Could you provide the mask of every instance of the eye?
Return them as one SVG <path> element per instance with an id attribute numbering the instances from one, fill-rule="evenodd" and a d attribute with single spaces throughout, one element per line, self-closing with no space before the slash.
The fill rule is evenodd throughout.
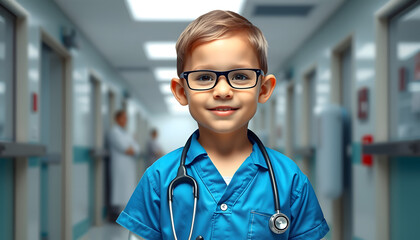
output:
<path id="1" fill-rule="evenodd" d="M 214 79 L 212 75 L 207 74 L 203 74 L 198 76 L 195 78 L 195 80 L 200 81 L 213 81 Z"/>
<path id="2" fill-rule="evenodd" d="M 232 80 L 249 80 L 249 78 L 246 74 L 240 73 L 235 73 L 232 77 L 231 81 Z"/>

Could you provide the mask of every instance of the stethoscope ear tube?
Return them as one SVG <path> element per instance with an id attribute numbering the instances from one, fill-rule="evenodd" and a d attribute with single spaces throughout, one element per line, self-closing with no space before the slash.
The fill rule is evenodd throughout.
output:
<path id="1" fill-rule="evenodd" d="M 177 172 L 177 176 L 173 179 L 169 185 L 167 195 L 168 195 L 168 199 L 170 215 L 171 225 L 173 233 L 175 240 L 177 240 L 176 232 L 175 227 L 173 216 L 173 211 L 172 207 L 173 195 L 174 189 L 179 185 L 183 183 L 189 184 L 193 187 L 194 203 L 192 220 L 190 232 L 188 240 L 190 240 L 192 235 L 195 219 L 196 212 L 197 202 L 199 195 L 198 189 L 198 185 L 196 181 L 193 177 L 187 175 L 185 164 L 186 155 L 191 143 L 192 135 L 188 140 L 184 148 L 182 153 L 181 162 Z"/>

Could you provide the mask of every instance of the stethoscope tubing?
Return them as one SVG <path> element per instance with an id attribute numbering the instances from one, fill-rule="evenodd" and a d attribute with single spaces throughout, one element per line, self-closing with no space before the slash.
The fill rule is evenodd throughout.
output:
<path id="1" fill-rule="evenodd" d="M 250 135 L 253 140 L 256 141 L 257 144 L 263 155 L 268 168 L 273 193 L 274 199 L 275 208 L 276 212 L 280 212 L 279 196 L 276 182 L 275 175 L 273 171 L 273 170 L 270 159 L 266 150 L 264 146 L 258 137 L 250 130 L 248 130 L 248 135 Z"/>
<path id="2" fill-rule="evenodd" d="M 190 147 L 193 136 L 192 134 L 187 141 L 182 152 L 181 157 L 180 164 L 177 172 L 177 176 L 171 182 L 168 187 L 168 199 L 170 215 L 171 225 L 174 237 L 175 240 L 177 240 L 176 232 L 175 227 L 173 216 L 173 207 L 172 209 L 173 194 L 174 190 L 179 184 L 184 183 L 190 184 L 193 187 L 194 203 L 192 221 L 188 240 L 191 240 L 195 220 L 197 203 L 199 196 L 198 185 L 195 179 L 187 174 L 185 165 L 186 157 L 188 151 Z M 258 137 L 250 130 L 248 130 L 248 136 L 254 140 L 257 144 L 266 162 L 269 173 L 272 189 L 273 194 L 276 213 L 270 218 L 270 229 L 274 232 L 278 234 L 285 232 L 287 230 L 289 223 L 289 219 L 280 210 L 280 203 L 278 191 L 275 177 L 269 156 L 264 146 Z M 281 229 L 275 228 L 276 219 L 284 219 L 284 221 L 287 221 L 287 227 Z"/>
<path id="3" fill-rule="evenodd" d="M 194 201 L 193 212 L 192 221 L 189 235 L 188 240 L 191 240 L 192 235 L 195 222 L 196 210 L 197 202 L 197 198 L 194 197 Z M 175 240 L 177 240 L 177 237 L 174 223 L 173 214 L 172 201 L 169 201 L 169 206 L 170 216 L 171 224 L 173 235 Z"/>

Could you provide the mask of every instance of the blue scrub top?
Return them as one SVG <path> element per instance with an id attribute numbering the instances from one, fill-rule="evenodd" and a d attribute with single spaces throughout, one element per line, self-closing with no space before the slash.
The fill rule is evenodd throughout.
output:
<path id="1" fill-rule="evenodd" d="M 288 216 L 291 222 L 289 229 L 284 233 L 279 235 L 272 233 L 269 227 L 269 219 L 275 212 L 273 194 L 267 166 L 263 156 L 257 144 L 251 140 L 253 144 L 253 150 L 251 154 L 243 163 L 234 175 L 229 185 L 227 185 L 201 145 L 197 140 L 198 130 L 194 135 L 186 159 L 186 165 L 188 174 L 196 179 L 199 187 L 199 196 L 196 216 L 192 239 L 202 234 L 205 240 L 214 239 L 222 240 L 231 239 L 321 239 L 329 230 L 311 184 L 295 163 L 284 155 L 271 149 L 266 148 L 270 158 L 276 179 L 279 194 L 281 211 Z M 117 220 L 120 225 L 148 240 L 157 239 L 173 239 L 169 210 L 167 191 L 169 184 L 176 176 L 183 147 L 179 148 L 161 158 L 148 168 L 137 186 L 126 207 Z M 174 189 L 173 208 L 175 227 L 178 239 L 187 239 L 190 231 L 194 200 L 191 185 L 182 184 Z M 221 208 L 222 204 L 227 204 L 227 208 Z"/>

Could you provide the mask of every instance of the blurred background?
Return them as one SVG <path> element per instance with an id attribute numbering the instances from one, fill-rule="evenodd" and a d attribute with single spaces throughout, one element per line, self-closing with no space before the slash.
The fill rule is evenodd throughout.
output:
<path id="1" fill-rule="evenodd" d="M 115 113 L 123 109 L 126 116 L 125 132 L 141 149 L 131 157 L 135 160 L 135 179 L 139 180 L 150 162 L 150 131 L 155 128 L 158 133 L 154 143 L 162 155 L 182 146 L 197 126 L 185 107 L 180 106 L 172 96 L 169 87 L 170 79 L 177 76 L 175 43 L 180 33 L 197 16 L 214 9 L 232 10 L 241 14 L 262 30 L 269 44 L 268 72 L 277 76 L 278 83 L 271 99 L 259 108 L 250 125 L 267 146 L 284 153 L 294 160 L 311 181 L 331 230 L 325 239 L 342 240 L 417 239 L 420 211 L 420 126 L 420 1 L 400 0 L 297 0 L 162 1 L 121 0 L 0 0 L 0 239 L 36 239 L 47 240 L 64 239 L 128 239 L 128 231 L 111 222 L 110 197 L 110 161 L 112 147 L 107 139 L 112 128 L 116 126 Z"/>

